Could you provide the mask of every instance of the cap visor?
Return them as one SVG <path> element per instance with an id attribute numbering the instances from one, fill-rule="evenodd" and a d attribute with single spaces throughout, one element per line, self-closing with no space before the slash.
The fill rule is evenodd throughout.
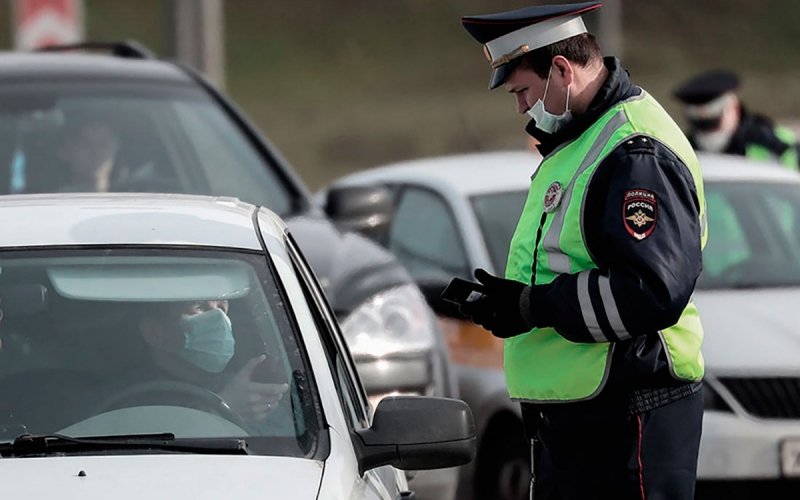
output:
<path id="1" fill-rule="evenodd" d="M 502 85 L 507 79 L 520 62 L 520 58 L 516 58 L 496 68 L 494 68 L 490 76 L 489 89 L 492 90 Z"/>

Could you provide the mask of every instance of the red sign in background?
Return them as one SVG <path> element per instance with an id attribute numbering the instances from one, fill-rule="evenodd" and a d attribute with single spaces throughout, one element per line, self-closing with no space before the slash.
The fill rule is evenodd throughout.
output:
<path id="1" fill-rule="evenodd" d="M 20 50 L 30 50 L 52 45 L 77 42 L 83 39 L 84 32 L 83 17 L 83 0 L 13 0 L 15 40 L 15 47 Z"/>

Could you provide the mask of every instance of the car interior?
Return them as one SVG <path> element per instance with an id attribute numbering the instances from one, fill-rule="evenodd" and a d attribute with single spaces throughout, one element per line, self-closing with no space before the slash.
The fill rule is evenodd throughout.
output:
<path id="1" fill-rule="evenodd" d="M 276 319 L 253 273 L 243 264 L 213 258 L 206 263 L 197 260 L 151 265 L 152 258 L 126 257 L 120 259 L 96 258 L 0 259 L 0 442 L 27 433 L 43 434 L 54 433 L 101 435 L 122 433 L 172 432 L 177 436 L 221 437 L 241 434 L 293 438 L 305 428 L 303 409 L 294 379 L 302 368 L 294 342 L 280 319 Z M 162 382 L 167 369 L 153 375 L 153 352 L 142 337 L 141 319 L 166 303 L 186 303 L 207 298 L 226 299 L 235 343 L 235 352 L 219 379 L 229 380 L 251 359 L 266 352 L 269 364 L 254 372 L 252 380 L 264 383 L 289 385 L 290 393 L 264 423 L 246 426 L 234 415 L 227 414 L 209 374 L 198 372 L 196 378 L 171 377 Z M 138 385 L 143 387 L 128 398 L 116 397 Z M 163 427 L 172 421 L 181 424 L 173 429 Z"/>
<path id="2" fill-rule="evenodd" d="M 234 196 L 246 201 L 263 204 L 280 215 L 292 211 L 292 201 L 278 175 L 215 102 L 195 89 L 185 89 L 178 93 L 155 86 L 132 89 L 118 83 L 89 89 L 64 85 L 52 90 L 48 87 L 4 88 L 0 97 L 0 194 L 67 192 L 158 192 Z M 109 162 L 100 162 L 97 156 L 106 148 L 113 149 L 108 140 L 113 140 L 116 146 Z M 107 163 L 112 164 L 107 185 L 96 180 Z M 105 129 L 105 144 L 99 139 L 97 128 Z"/>

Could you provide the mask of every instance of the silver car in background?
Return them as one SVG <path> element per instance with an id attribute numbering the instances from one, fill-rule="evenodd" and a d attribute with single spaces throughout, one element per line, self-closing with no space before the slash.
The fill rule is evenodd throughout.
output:
<path id="1" fill-rule="evenodd" d="M 706 408 L 698 471 L 698 498 L 749 498 L 753 495 L 800 495 L 800 359 L 800 175 L 771 164 L 753 163 L 737 157 L 701 155 L 708 209 L 709 241 L 704 253 L 704 269 L 694 294 L 705 328 L 704 353 L 707 368 L 705 382 Z M 488 498 L 508 500 L 526 497 L 527 459 L 518 407 L 509 401 L 502 372 L 502 346 L 496 338 L 459 318 L 456 312 L 437 302 L 438 292 L 453 275 L 471 279 L 473 269 L 480 266 L 495 274 L 503 274 L 509 243 L 540 156 L 530 152 L 494 152 L 425 159 L 376 168 L 339 179 L 327 190 L 328 196 L 345 197 L 352 191 L 380 185 L 391 194 L 390 220 L 379 232 L 374 226 L 366 232 L 393 252 L 412 274 L 441 316 L 451 354 L 459 373 L 461 397 L 472 406 L 479 435 L 477 459 L 463 472 L 459 498 Z M 348 220 L 348 214 L 329 211 L 334 220 Z M 373 208 L 376 215 L 388 209 L 382 204 Z"/>

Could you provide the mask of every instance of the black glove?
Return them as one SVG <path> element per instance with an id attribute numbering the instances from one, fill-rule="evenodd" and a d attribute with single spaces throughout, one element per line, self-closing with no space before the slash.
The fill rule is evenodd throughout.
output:
<path id="1" fill-rule="evenodd" d="M 500 338 L 506 338 L 514 336 L 530 331 L 532 327 L 523 317 L 520 310 L 521 297 L 528 287 L 523 283 L 494 276 L 480 268 L 475 270 L 475 277 L 485 288 L 484 293 L 461 306 L 462 313 L 468 316 L 476 323 L 491 331 L 494 335 Z"/>

